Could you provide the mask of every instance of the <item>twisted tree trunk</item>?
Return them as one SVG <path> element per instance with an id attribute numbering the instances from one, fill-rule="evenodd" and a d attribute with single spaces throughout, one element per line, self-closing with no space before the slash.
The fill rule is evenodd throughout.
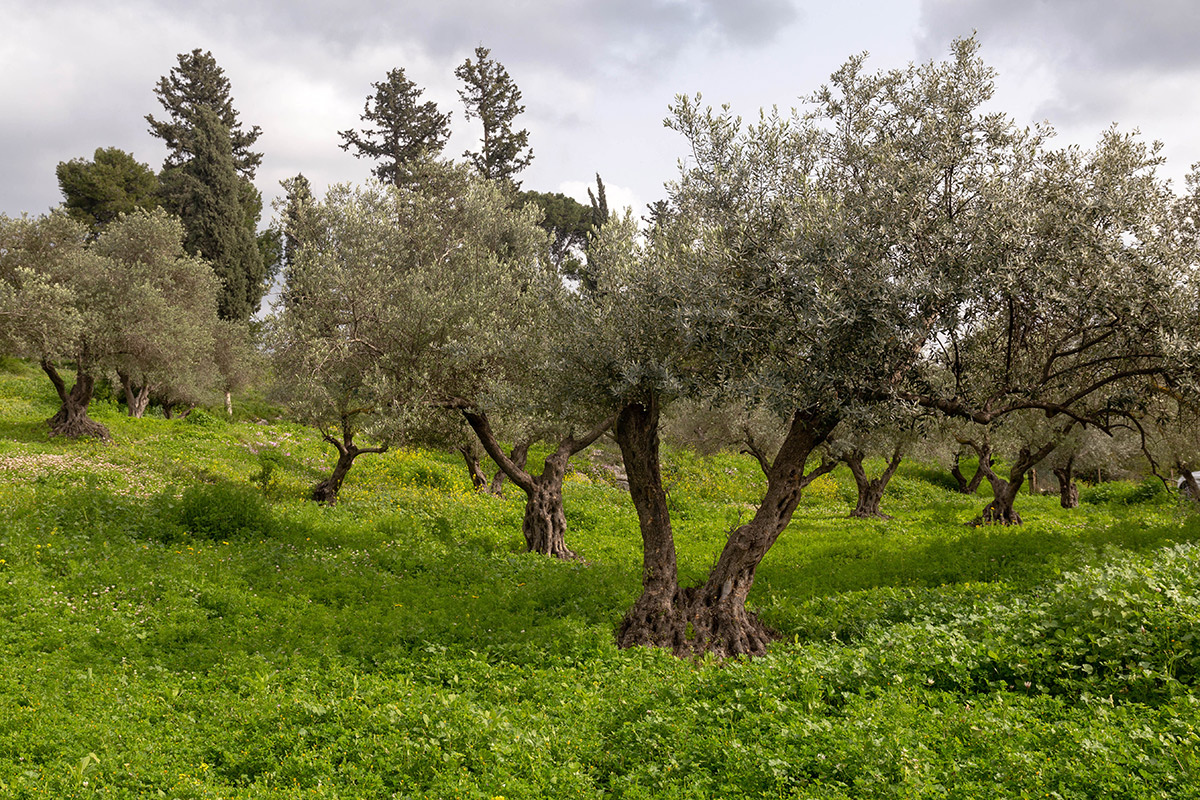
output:
<path id="1" fill-rule="evenodd" d="M 343 482 L 355 459 L 360 455 L 366 453 L 385 453 L 389 447 L 385 444 L 376 447 L 360 448 L 353 443 L 353 434 L 348 418 L 343 418 L 342 425 L 343 439 L 340 441 L 327 433 L 323 433 L 323 439 L 333 445 L 339 454 L 332 475 L 316 484 L 312 490 L 311 497 L 314 501 L 327 505 L 335 505 Z"/>
<path id="2" fill-rule="evenodd" d="M 984 471 L 977 467 L 975 472 L 969 482 L 960 468 L 961 450 L 955 454 L 950 472 L 957 482 L 959 493 L 971 495 L 976 493 L 985 476 Z M 985 460 L 990 467 L 992 464 L 990 443 L 985 441 L 980 444 L 979 459 L 982 464 Z"/>
<path id="3" fill-rule="evenodd" d="M 856 507 L 849 513 L 851 517 L 860 518 L 893 519 L 889 515 L 882 513 L 880 509 L 881 503 L 886 487 L 902 460 L 901 447 L 897 445 L 884 471 L 878 478 L 872 479 L 868 476 L 863 466 L 865 454 L 857 448 L 842 456 L 841 461 L 847 464 L 855 480 L 858 494 Z"/>
<path id="4" fill-rule="evenodd" d="M 646 402 L 627 405 L 619 414 L 613 431 L 621 448 L 643 539 L 643 593 L 623 619 L 617 635 L 618 647 L 645 645 L 669 648 L 678 655 L 712 653 L 722 657 L 763 654 L 774 633 L 746 608 L 746 599 L 754 581 L 757 566 L 790 521 L 804 489 L 813 479 L 832 470 L 837 462 L 827 461 L 806 476 L 804 469 L 808 457 L 833 429 L 837 420 L 817 414 L 797 413 L 778 454 L 770 464 L 761 453 L 755 453 L 767 474 L 768 489 L 753 519 L 732 532 L 706 583 L 686 589 L 678 585 L 676 555 L 658 458 L 658 407 L 655 398 Z"/>
<path id="5" fill-rule="evenodd" d="M 515 446 L 510 456 L 504 453 L 484 413 L 476 410 L 466 400 L 457 400 L 448 404 L 461 411 L 487 453 L 510 480 L 525 492 L 527 498 L 522 528 L 527 550 L 565 560 L 576 559 L 576 554 L 565 544 L 566 520 L 563 505 L 562 486 L 571 456 L 588 447 L 612 426 L 612 418 L 605 420 L 579 439 L 569 436 L 562 439 L 553 453 L 547 456 L 543 470 L 539 475 L 533 475 L 525 467 L 529 443 Z"/>
<path id="6" fill-rule="evenodd" d="M 142 418 L 150 402 L 153 385 L 147 384 L 140 387 L 136 386 L 131 376 L 119 369 L 118 374 L 125 396 L 129 417 Z"/>
<path id="7" fill-rule="evenodd" d="M 87 417 L 87 410 L 94 393 L 95 378 L 84 369 L 82 361 L 78 362 L 75 381 L 69 390 L 53 364 L 47 360 L 41 360 L 40 365 L 53 384 L 61 402 L 58 412 L 48 420 L 50 436 L 63 436 L 69 438 L 96 438 L 106 442 L 111 441 L 111 434 L 105 426 Z"/>
<path id="8" fill-rule="evenodd" d="M 985 473 L 993 490 L 993 499 L 985 508 L 980 516 L 973 520 L 972 525 L 987 524 L 1017 525 L 1022 524 L 1021 516 L 1015 511 L 1014 502 L 1028 472 L 1054 450 L 1075 424 L 1070 422 L 1061 430 L 1055 433 L 1051 440 L 1035 451 L 1029 446 L 1023 446 L 1011 467 L 1008 479 L 1000 478 L 988 464 Z M 980 468 L 984 469 L 985 460 L 981 458 Z"/>
<path id="9" fill-rule="evenodd" d="M 1059 485 L 1060 506 L 1065 509 L 1072 509 L 1079 506 L 1079 495 L 1078 488 L 1074 481 L 1073 472 L 1074 456 L 1070 456 L 1065 464 L 1052 468 Z"/>

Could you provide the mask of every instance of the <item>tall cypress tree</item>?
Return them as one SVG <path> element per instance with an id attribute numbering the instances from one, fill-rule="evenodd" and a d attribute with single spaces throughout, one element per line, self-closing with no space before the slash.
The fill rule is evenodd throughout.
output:
<path id="1" fill-rule="evenodd" d="M 195 126 L 182 134 L 182 140 L 192 154 L 191 158 L 179 166 L 164 169 L 162 179 L 165 207 L 178 214 L 185 224 L 185 247 L 188 252 L 197 252 L 210 262 L 223 287 L 218 303 L 218 312 L 224 320 L 247 320 L 257 310 L 266 287 L 267 276 L 262 257 L 248 215 L 262 206 L 258 193 L 246 179 L 238 174 L 228 132 L 215 113 L 208 109 L 200 109 L 195 116 Z M 247 196 L 247 188 L 254 194 Z"/>
<path id="2" fill-rule="evenodd" d="M 262 208 L 261 196 L 251 182 L 263 155 L 250 149 L 261 134 L 258 125 L 244 131 L 231 99 L 230 83 L 210 52 L 196 50 L 178 56 L 179 65 L 159 81 L 155 91 L 169 118 L 161 121 L 147 114 L 151 134 L 162 139 L 169 149 L 161 176 L 164 207 L 181 218 L 186 230 L 185 247 L 210 261 L 223 286 L 218 308 L 224 319 L 246 320 L 257 311 L 267 288 L 271 267 L 256 234 Z"/>
<path id="3" fill-rule="evenodd" d="M 475 49 L 475 62 L 469 58 L 454 72 L 464 85 L 458 93 L 465 106 L 467 119 L 479 118 L 483 126 L 480 152 L 464 152 L 480 173 L 489 179 L 509 181 L 519 186 L 512 178 L 531 163 L 534 154 L 528 147 L 528 130 L 513 131 L 513 120 L 526 109 L 520 104 L 521 92 L 503 65 L 490 58 L 490 50 L 481 46 Z"/>

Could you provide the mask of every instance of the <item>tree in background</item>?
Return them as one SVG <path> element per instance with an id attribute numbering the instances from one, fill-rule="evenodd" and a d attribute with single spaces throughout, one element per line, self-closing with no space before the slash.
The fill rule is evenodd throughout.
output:
<path id="1" fill-rule="evenodd" d="M 590 208 L 562 193 L 539 192 L 530 190 L 521 192 L 517 197 L 520 204 L 534 203 L 541 209 L 543 216 L 540 225 L 550 236 L 550 258 L 558 273 L 575 279 L 579 276 L 585 263 L 587 246 L 592 228 L 592 213 Z"/>
<path id="2" fill-rule="evenodd" d="M 121 214 L 142 210 L 150 210 L 158 206 L 159 179 L 147 165 L 138 162 L 131 154 L 117 148 L 97 148 L 91 161 L 84 159 L 75 159 L 57 164 L 56 174 L 67 212 L 71 217 L 85 223 L 95 234 Z"/>
<path id="3" fill-rule="evenodd" d="M 86 415 L 97 378 L 109 370 L 149 376 L 186 375 L 213 369 L 211 331 L 216 319 L 217 282 L 205 261 L 184 254 L 181 223 L 161 210 L 122 215 L 90 242 L 87 228 L 60 212 L 36 219 L 0 217 L 0 316 L 6 323 L 0 330 L 6 350 L 37 360 L 57 390 L 62 406 L 49 423 L 52 436 L 111 438 L 107 429 Z M 69 387 L 58 363 L 69 362 L 74 370 L 74 383 Z"/>
<path id="4" fill-rule="evenodd" d="M 544 233 L 535 225 L 533 212 L 514 212 L 497 185 L 473 175 L 466 166 L 430 165 L 421 183 L 404 186 L 333 187 L 322 201 L 307 205 L 296 229 L 297 247 L 287 265 L 283 300 L 272 330 L 271 345 L 280 399 L 318 429 L 339 455 L 332 475 L 314 488 L 313 498 L 332 504 L 355 459 L 363 453 L 379 452 L 398 442 L 441 436 L 450 397 L 485 395 L 486 385 L 504 378 L 488 367 L 501 337 L 509 333 L 508 321 L 519 317 L 536 295 L 523 280 L 544 245 Z M 359 439 L 368 436 L 377 443 L 363 448 Z"/>
<path id="5" fill-rule="evenodd" d="M 439 156 L 450 134 L 450 113 L 440 113 L 434 101 L 418 102 L 424 91 L 406 77 L 402 67 L 389 71 L 386 81 L 372 84 L 376 92 L 367 98 L 361 120 L 373 126 L 365 129 L 340 131 L 342 150 L 352 151 L 356 158 L 368 158 L 378 162 L 371 172 L 380 180 L 398 187 L 415 180 L 419 163 Z"/>
<path id="6" fill-rule="evenodd" d="M 945 316 L 908 399 L 951 416 L 993 428 L 1003 424 L 1029 434 L 1015 437 L 1007 478 L 994 474 L 984 458 L 981 463 L 995 495 L 982 514 L 981 522 L 1020 523 L 1012 503 L 1031 470 L 1066 440 L 1075 426 L 1107 429 L 1143 415 L 1157 385 L 1178 371 L 1182 347 L 1195 346 L 1194 320 L 1180 295 L 1188 264 L 1195 263 L 1195 247 L 1179 234 L 1176 199 L 1167 182 L 1156 176 L 1157 148 L 1110 129 L 1093 150 L 1050 150 L 1039 144 L 1024 151 L 1008 191 L 996 196 L 988 209 L 993 224 L 983 229 L 977 250 L 993 259 L 974 276 L 955 314 Z M 1045 423 L 1034 426 L 1028 415 L 1037 413 Z"/>
<path id="7" fill-rule="evenodd" d="M 849 515 L 855 518 L 892 519 L 881 511 L 881 504 L 887 487 L 908 450 L 912 448 L 922 432 L 924 420 L 912 413 L 913 409 L 886 407 L 861 416 L 844 419 L 825 444 L 825 449 L 831 459 L 846 464 L 855 480 L 857 495 L 856 504 Z M 885 462 L 882 471 L 872 478 L 864 463 L 869 458 L 880 458 Z"/>
<path id="8" fill-rule="evenodd" d="M 257 228 L 262 208 L 261 196 L 251 182 L 263 155 L 251 150 L 261 132 L 258 126 L 243 131 L 230 94 L 230 83 L 210 53 L 197 50 L 177 56 L 179 63 L 154 89 L 169 118 L 161 121 L 147 114 L 151 134 L 163 140 L 169 150 L 161 174 L 163 206 L 182 219 L 187 232 L 186 247 L 210 262 L 223 286 L 219 307 L 222 319 L 247 320 L 258 310 L 276 262 L 271 258 L 272 244 L 269 239 L 259 240 Z"/>
<path id="9" fill-rule="evenodd" d="M 306 209 L 312 205 L 314 201 L 310 181 L 301 173 L 280 182 L 281 187 L 285 190 L 285 195 L 280 205 L 275 207 L 280 215 L 279 236 L 281 243 L 281 263 L 285 268 L 294 258 L 299 248 L 299 232 L 302 217 Z"/>
<path id="10" fill-rule="evenodd" d="M 263 156 L 251 149 L 262 132 L 257 125 L 247 131 L 243 129 L 231 97 L 231 84 L 211 53 L 198 49 L 178 55 L 178 66 L 159 80 L 155 93 L 168 116 L 166 120 L 157 120 L 151 115 L 146 116 L 152 135 L 163 140 L 169 150 L 163 169 L 184 166 L 194 155 L 191 131 L 197 126 L 200 109 L 209 109 L 226 131 L 235 169 L 244 178 L 252 180 Z"/>
<path id="11" fill-rule="evenodd" d="M 209 261 L 222 286 L 219 308 L 221 318 L 246 321 L 257 311 L 267 288 L 269 276 L 254 230 L 261 201 L 256 188 L 237 173 L 227 131 L 214 112 L 200 108 L 194 116 L 195 126 L 182 135 L 191 156 L 183 165 L 165 169 L 162 177 L 164 206 L 182 219 L 186 228 L 185 246 L 189 252 L 196 252 Z"/>
<path id="12" fill-rule="evenodd" d="M 491 58 L 489 49 L 480 46 L 475 49 L 475 62 L 468 57 L 454 72 L 464 86 L 457 92 L 464 105 L 467 120 L 478 118 L 483 126 L 480 152 L 465 151 L 465 155 L 484 178 L 520 185 L 513 177 L 533 161 L 532 150 L 528 147 L 528 130 L 513 131 L 513 122 L 526 108 L 520 104 L 521 92 L 503 65 Z"/>

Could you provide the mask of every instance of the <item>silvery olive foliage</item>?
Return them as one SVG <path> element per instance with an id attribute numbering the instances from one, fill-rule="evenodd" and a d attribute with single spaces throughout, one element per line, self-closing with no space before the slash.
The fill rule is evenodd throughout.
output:
<path id="1" fill-rule="evenodd" d="M 90 382 L 110 371 L 136 374 L 142 381 L 176 381 L 208 386 L 215 383 L 214 344 L 218 283 L 206 261 L 184 254 L 181 222 L 160 210 L 121 215 L 90 241 L 88 228 L 58 211 L 44 217 L 0 218 L 0 312 L 4 350 L 39 361 L 59 389 L 65 405 L 79 404 L 84 413 L 91 398 Z M 69 401 L 58 370 L 61 361 L 76 371 L 76 394 Z M 87 426 L 86 435 L 108 436 L 104 429 Z M 68 427 L 61 432 L 76 435 Z"/>
<path id="2" fill-rule="evenodd" d="M 511 210 L 497 186 L 476 176 L 467 167 L 429 164 L 420 181 L 397 187 L 374 183 L 361 187 L 333 186 L 324 198 L 294 210 L 291 223 L 295 246 L 286 269 L 285 286 L 271 329 L 270 344 L 280 396 L 293 410 L 327 434 L 342 437 L 364 434 L 382 443 L 404 441 L 443 424 L 445 401 L 458 396 L 486 396 L 525 363 L 504 355 L 514 348 L 512 334 L 542 297 L 534 280 L 547 237 L 537 225 L 535 209 Z"/>

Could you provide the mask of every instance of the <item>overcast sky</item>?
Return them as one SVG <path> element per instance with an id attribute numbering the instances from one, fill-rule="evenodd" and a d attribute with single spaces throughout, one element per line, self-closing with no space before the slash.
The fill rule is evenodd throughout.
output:
<path id="1" fill-rule="evenodd" d="M 209 49 L 226 72 L 244 126 L 260 125 L 258 186 L 268 201 L 279 193 L 278 181 L 303 171 L 319 194 L 330 183 L 366 179 L 370 165 L 339 149 L 338 130 L 356 127 L 371 85 L 399 66 L 443 109 L 454 112 L 448 156 L 476 148 L 477 130 L 464 120 L 453 69 L 482 44 L 507 68 L 521 90 L 535 160 L 520 177 L 525 188 L 565 192 L 583 200 L 596 171 L 605 181 L 611 206 L 630 204 L 639 216 L 675 173 L 684 143 L 661 123 L 675 94 L 702 92 L 706 103 L 727 103 L 748 119 L 772 104 L 789 109 L 814 90 L 850 55 L 868 50 L 872 67 L 883 69 L 945 57 L 952 39 L 977 32 L 984 60 L 998 70 L 996 106 L 1025 124 L 1048 120 L 1064 143 L 1091 144 L 1112 122 L 1166 143 L 1166 173 L 1180 185 L 1189 165 L 1200 158 L 1200 2 L 1188 0 L 669 0 L 194 0 L 188 3 L 159 0 L 0 0 L 0 214 L 41 213 L 62 201 L 54 175 L 57 162 L 92 155 L 97 147 L 119 147 L 158 170 L 166 150 L 146 132 L 145 114 L 163 115 L 152 88 L 177 62 L 177 53 Z"/>

